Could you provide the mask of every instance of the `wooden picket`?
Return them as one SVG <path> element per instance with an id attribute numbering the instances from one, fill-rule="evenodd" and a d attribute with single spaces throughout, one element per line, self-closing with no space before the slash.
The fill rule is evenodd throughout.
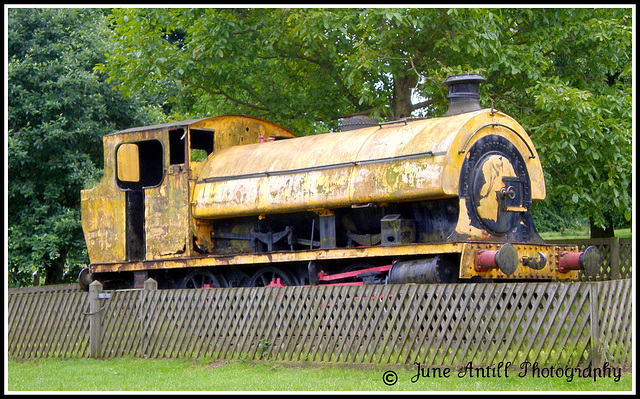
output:
<path id="1" fill-rule="evenodd" d="M 605 282 L 582 282 L 337 286 L 315 286 L 181 290 L 133 290 L 105 292 L 90 309 L 98 309 L 90 316 L 89 295 L 79 292 L 23 292 L 9 292 L 9 356 L 18 359 L 49 357 L 89 357 L 89 320 L 97 320 L 102 329 L 95 357 L 112 358 L 126 356 L 155 358 L 205 358 L 223 360 L 234 359 L 345 363 L 412 364 L 416 362 L 430 366 L 493 365 L 501 361 L 516 364 L 528 361 L 544 365 L 582 366 L 607 361 L 611 364 L 627 365 L 631 363 L 631 342 L 632 287 L 630 279 Z"/>

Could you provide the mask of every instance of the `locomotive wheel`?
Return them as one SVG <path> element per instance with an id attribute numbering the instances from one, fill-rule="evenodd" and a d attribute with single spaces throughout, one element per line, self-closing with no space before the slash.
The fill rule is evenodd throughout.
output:
<path id="1" fill-rule="evenodd" d="M 281 282 L 287 286 L 297 285 L 297 282 L 293 276 L 287 272 L 275 267 L 269 267 L 260 269 L 254 273 L 249 282 L 249 286 L 254 287 L 265 287 L 269 285 L 273 279 L 280 278 Z"/>
<path id="2" fill-rule="evenodd" d="M 223 277 L 204 270 L 200 271 L 194 271 L 187 274 L 182 280 L 180 286 L 181 289 L 198 289 L 203 288 L 207 284 L 214 288 L 222 288 L 227 286 L 226 281 Z"/>

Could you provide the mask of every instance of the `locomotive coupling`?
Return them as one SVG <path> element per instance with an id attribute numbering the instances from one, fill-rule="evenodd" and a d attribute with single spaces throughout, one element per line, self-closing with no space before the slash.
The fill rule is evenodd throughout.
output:
<path id="1" fill-rule="evenodd" d="M 481 272 L 491 269 L 499 268 L 504 274 L 508 276 L 514 273 L 518 266 L 519 259 L 517 250 L 511 243 L 507 243 L 497 250 L 486 250 L 480 249 L 476 251 L 475 266 L 476 271 Z"/>
<path id="2" fill-rule="evenodd" d="M 533 256 L 527 257 L 523 257 L 522 259 L 522 263 L 523 265 L 535 270 L 541 270 L 545 267 L 547 263 L 547 259 L 544 253 L 538 251 L 538 258 L 537 258 Z"/>
<path id="3" fill-rule="evenodd" d="M 558 270 L 561 272 L 568 272 L 572 270 L 584 270 L 588 275 L 593 276 L 597 274 L 602 265 L 601 255 L 596 246 L 590 246 L 582 252 L 560 252 Z"/>

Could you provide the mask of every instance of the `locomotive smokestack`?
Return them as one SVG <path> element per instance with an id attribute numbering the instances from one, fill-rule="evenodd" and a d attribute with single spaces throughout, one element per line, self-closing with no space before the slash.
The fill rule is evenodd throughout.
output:
<path id="1" fill-rule="evenodd" d="M 479 90 L 479 85 L 486 80 L 481 76 L 477 74 L 461 74 L 448 76 L 442 84 L 448 86 L 449 92 L 447 98 L 449 101 L 449 108 L 445 116 L 457 115 L 462 113 L 476 111 L 481 109 L 479 101 L 480 97 Z"/>

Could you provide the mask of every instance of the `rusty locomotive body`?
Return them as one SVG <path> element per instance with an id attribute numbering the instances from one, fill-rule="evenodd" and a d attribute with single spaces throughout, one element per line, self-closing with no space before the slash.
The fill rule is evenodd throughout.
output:
<path id="1" fill-rule="evenodd" d="M 82 192 L 82 219 L 91 265 L 78 276 L 84 288 L 94 279 L 110 287 L 140 287 L 145 279 L 152 276 L 163 288 L 180 288 L 330 284 L 425 283 L 488 280 L 543 280 L 576 279 L 579 269 L 594 274 L 602 264 L 597 249 L 591 247 L 582 252 L 572 246 L 546 245 L 536 231 L 530 211 L 533 202 L 546 196 L 543 172 L 535 147 L 524 129 L 512 118 L 498 111 L 479 108 L 478 75 L 459 75 L 448 78 L 450 109 L 444 117 L 428 119 L 414 118 L 345 131 L 300 137 L 273 123 L 246 116 L 222 116 L 126 130 L 104 136 L 104 177 L 98 186 Z"/>

